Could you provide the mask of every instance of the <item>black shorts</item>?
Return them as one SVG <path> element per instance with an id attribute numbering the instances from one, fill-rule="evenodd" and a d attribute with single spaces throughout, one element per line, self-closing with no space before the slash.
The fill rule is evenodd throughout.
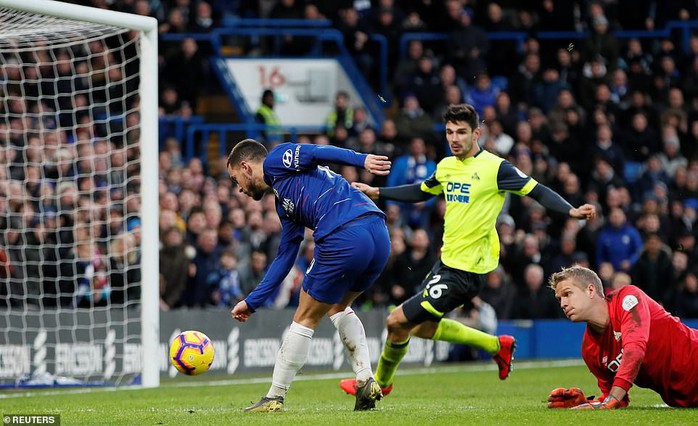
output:
<path id="1" fill-rule="evenodd" d="M 471 306 L 473 297 L 477 295 L 485 283 L 485 275 L 460 270 L 448 267 L 439 260 L 434 266 L 429 274 L 422 283 L 423 290 L 413 296 L 402 304 L 403 313 L 411 324 L 420 324 L 426 321 L 438 321 L 447 313 L 462 305 Z"/>

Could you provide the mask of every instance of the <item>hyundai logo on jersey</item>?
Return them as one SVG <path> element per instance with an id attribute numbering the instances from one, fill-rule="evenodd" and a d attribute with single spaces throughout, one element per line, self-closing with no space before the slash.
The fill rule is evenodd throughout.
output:
<path id="1" fill-rule="evenodd" d="M 292 161 L 293 153 L 291 149 L 287 149 L 282 155 L 282 162 L 285 167 L 290 168 L 291 168 L 292 165 Z"/>

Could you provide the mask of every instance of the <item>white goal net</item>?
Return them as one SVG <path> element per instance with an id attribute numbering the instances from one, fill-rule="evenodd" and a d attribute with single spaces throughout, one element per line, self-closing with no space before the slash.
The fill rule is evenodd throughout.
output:
<path id="1" fill-rule="evenodd" d="M 154 19 L 54 2 L 31 0 L 0 0 L 0 387 L 113 384 L 158 385 L 157 360 L 158 307 L 157 250 L 157 76 L 151 55 L 158 54 L 154 39 Z"/>

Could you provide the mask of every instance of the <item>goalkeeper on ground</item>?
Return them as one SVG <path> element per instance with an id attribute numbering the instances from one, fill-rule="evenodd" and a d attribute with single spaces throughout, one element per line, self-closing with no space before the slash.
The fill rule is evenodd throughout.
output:
<path id="1" fill-rule="evenodd" d="M 567 317 L 574 322 L 586 322 L 587 326 L 582 342 L 582 356 L 589 369 L 597 379 L 602 395 L 598 400 L 587 400 L 580 388 L 559 388 L 552 391 L 548 399 L 550 408 L 610 409 L 628 406 L 629 400 L 628 392 L 633 384 L 656 391 L 667 405 L 674 407 L 698 407 L 698 330 L 690 328 L 682 323 L 641 290 L 633 285 L 625 286 L 605 297 L 600 277 L 593 271 L 580 266 L 572 266 L 552 275 L 550 285 Z"/>

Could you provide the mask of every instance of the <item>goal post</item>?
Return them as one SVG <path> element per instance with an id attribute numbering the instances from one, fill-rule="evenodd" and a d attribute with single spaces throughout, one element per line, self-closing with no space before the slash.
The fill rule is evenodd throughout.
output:
<path id="1" fill-rule="evenodd" d="M 161 358 L 159 338 L 158 109 L 157 20 L 153 18 L 48 0 L 0 0 L 0 183 L 6 205 L 0 207 L 3 224 L 0 261 L 0 386 L 75 384 L 139 384 L 144 387 L 158 387 Z M 49 383 L 32 382 L 39 375 L 52 378 Z"/>

